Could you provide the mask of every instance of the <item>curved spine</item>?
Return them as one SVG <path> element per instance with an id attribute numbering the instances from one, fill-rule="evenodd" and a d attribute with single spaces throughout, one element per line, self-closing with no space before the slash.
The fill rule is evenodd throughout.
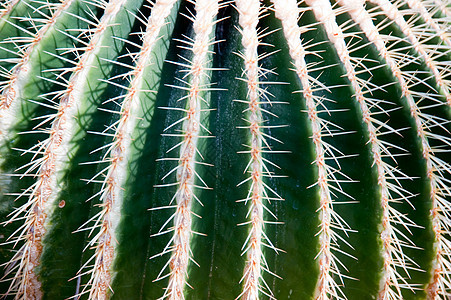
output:
<path id="1" fill-rule="evenodd" d="M 442 14 L 449 17 L 450 15 L 451 17 L 451 11 L 448 3 L 442 0 L 433 0 L 434 4 L 438 7 L 439 7 Z"/>
<path id="2" fill-rule="evenodd" d="M 434 18 L 433 19 L 433 14 L 430 13 L 420 0 L 407 0 L 407 3 L 412 10 L 417 11 L 427 25 L 435 31 L 436 35 L 438 35 L 443 42 L 450 47 L 451 47 L 451 40 L 449 32 L 449 27 L 447 28 L 442 28 L 439 23 L 438 24 Z"/>
<path id="3" fill-rule="evenodd" d="M 384 12 L 387 17 L 395 22 L 399 27 L 403 33 L 412 44 L 413 49 L 421 56 L 425 63 L 432 73 L 438 85 L 444 94 L 447 102 L 450 107 L 451 105 L 451 96 L 450 81 L 445 77 L 443 72 L 447 70 L 447 66 L 445 65 L 442 72 L 436 62 L 433 58 L 428 50 L 418 37 L 414 33 L 411 26 L 405 21 L 401 13 L 396 6 L 391 3 L 387 0 L 368 0 L 372 3 L 375 4 Z"/>
<path id="4" fill-rule="evenodd" d="M 314 85 L 314 81 L 309 75 L 309 69 L 305 59 L 308 52 L 303 45 L 300 38 L 303 31 L 309 29 L 299 27 L 298 20 L 300 10 L 297 4 L 296 0 L 285 1 L 281 0 L 273 0 L 276 15 L 282 22 L 282 26 L 288 45 L 295 71 L 302 84 L 302 93 L 305 99 L 308 111 L 308 117 L 311 124 L 312 138 L 315 148 L 316 157 L 314 162 L 318 169 L 318 177 L 317 184 L 319 188 L 320 202 L 320 229 L 318 233 L 318 237 L 320 242 L 320 251 L 317 256 L 320 268 L 320 272 L 315 299 L 322 300 L 332 297 L 336 299 L 341 299 L 345 298 L 340 286 L 334 279 L 334 274 L 342 281 L 342 275 L 338 267 L 338 265 L 343 263 L 337 262 L 336 256 L 332 254 L 334 247 L 339 247 L 335 242 L 338 238 L 336 233 L 333 228 L 339 228 L 346 232 L 349 227 L 334 210 L 333 205 L 334 201 L 330 188 L 331 183 L 335 181 L 333 173 L 340 173 L 340 171 L 335 169 L 327 163 L 326 156 L 336 157 L 327 143 L 323 139 L 323 130 L 327 130 L 330 126 L 324 119 L 322 119 L 317 108 L 320 104 L 322 99 L 317 97 L 313 94 Z"/>
<path id="5" fill-rule="evenodd" d="M 60 101 L 56 108 L 57 113 L 48 117 L 47 122 L 53 120 L 50 129 L 45 131 L 50 134 L 47 139 L 41 142 L 30 151 L 34 150 L 37 154 L 44 154 L 41 158 L 35 159 L 29 164 L 29 168 L 25 174 L 37 169 L 37 180 L 26 192 L 31 192 L 27 203 L 15 211 L 9 222 L 17 220 L 21 214 L 25 212 L 24 224 L 20 229 L 20 236 L 15 239 L 18 241 L 25 240 L 24 244 L 10 262 L 11 266 L 17 263 L 18 268 L 8 293 L 16 290 L 16 298 L 39 299 L 43 296 L 40 290 L 41 284 L 34 269 L 39 265 L 43 248 L 42 241 L 46 232 L 46 227 L 48 220 L 48 216 L 56 205 L 56 197 L 59 190 L 57 182 L 58 174 L 64 166 L 67 159 L 66 155 L 72 135 L 71 128 L 73 129 L 78 107 L 86 76 L 92 64 L 96 58 L 96 54 L 99 50 L 96 46 L 110 22 L 120 10 L 125 0 L 115 0 L 105 5 L 105 13 L 96 27 L 84 52 L 73 69 L 73 73 L 69 80 L 64 85 L 65 89 L 59 92 L 56 96 Z"/>
<path id="6" fill-rule="evenodd" d="M 353 87 L 355 94 L 355 98 L 359 105 L 364 123 L 366 124 L 374 164 L 376 168 L 380 193 L 380 202 L 382 209 L 382 230 L 381 234 L 384 265 L 383 267 L 384 271 L 380 285 L 381 286 L 378 299 L 402 299 L 401 288 L 402 283 L 409 287 L 404 278 L 398 273 L 397 268 L 404 268 L 407 272 L 407 264 L 412 261 L 403 253 L 402 249 L 406 242 L 401 241 L 398 236 L 392 220 L 401 220 L 406 227 L 415 225 L 391 206 L 391 203 L 397 201 L 392 194 L 398 195 L 401 199 L 406 201 L 410 195 L 405 195 L 406 191 L 401 186 L 388 182 L 388 178 L 397 178 L 396 173 L 398 171 L 382 159 L 384 153 L 391 156 L 383 141 L 378 138 L 379 132 L 376 125 L 383 127 L 385 126 L 371 116 L 372 114 L 369 108 L 369 99 L 365 97 L 364 88 L 359 81 L 351 59 L 350 53 L 347 47 L 342 30 L 335 21 L 335 13 L 327 0 L 304 0 L 312 9 L 317 19 L 324 27 L 329 39 L 335 47 L 339 58 L 343 64 L 347 73 L 347 77 Z M 394 131 L 390 127 L 388 131 Z"/>
<path id="7" fill-rule="evenodd" d="M 429 183 L 430 192 L 430 196 L 432 203 L 432 223 L 436 241 L 435 250 L 436 255 L 433 268 L 432 278 L 427 290 L 430 299 L 438 299 L 440 294 L 443 300 L 449 294 L 448 290 L 450 285 L 450 271 L 447 267 L 450 263 L 450 256 L 451 252 L 450 245 L 445 236 L 449 231 L 449 227 L 446 216 L 446 211 L 445 207 L 449 205 L 445 199 L 446 184 L 443 172 L 450 172 L 451 166 L 446 162 L 441 160 L 434 155 L 434 150 L 430 145 L 428 137 L 440 141 L 440 138 L 435 137 L 429 130 L 427 123 L 435 123 L 437 121 L 423 113 L 417 105 L 414 96 L 416 96 L 421 100 L 422 96 L 417 94 L 409 88 L 408 80 L 399 67 L 400 63 L 396 61 L 396 55 L 392 55 L 386 47 L 384 40 L 378 32 L 372 21 L 371 17 L 364 9 L 364 0 L 359 1 L 355 0 L 340 0 L 339 4 L 345 7 L 351 17 L 360 27 L 371 43 L 374 44 L 400 84 L 402 94 L 406 99 L 411 115 L 415 122 L 417 135 L 420 139 L 421 151 L 426 163 L 426 172 Z"/>
<path id="8" fill-rule="evenodd" d="M 190 34 L 175 45 L 172 33 L 158 41 L 158 31 L 166 20 L 150 24 L 161 6 L 172 5 L 176 0 L 146 0 L 151 4 L 128 14 L 124 9 L 142 0 L 78 0 L 63 14 L 80 20 L 60 17 L 51 33 L 49 27 L 37 45 L 33 40 L 55 15 L 61 5 L 60 0 L 0 0 L 6 6 L 14 2 L 18 7 L 0 20 L 0 25 L 8 23 L 3 36 L 20 31 L 17 37 L 6 37 L 0 46 L 8 55 L 0 59 L 1 77 L 7 80 L 0 84 L 0 142 L 9 156 L 10 146 L 22 145 L 23 139 L 17 137 L 17 129 L 41 122 L 28 133 L 47 135 L 28 150 L 16 149 L 34 158 L 19 168 L 23 174 L 0 174 L 0 215 L 12 202 L 9 186 L 24 185 L 13 177 L 33 176 L 36 182 L 19 196 L 26 204 L 16 209 L 3 224 L 17 221 L 24 222 L 3 244 L 14 244 L 14 258 L 6 264 L 7 281 L 14 280 L 6 294 L 17 299 L 43 299 L 59 291 L 72 298 L 109 299 L 116 284 L 118 295 L 132 290 L 138 280 L 135 296 L 167 299 L 215 297 L 217 289 L 231 297 L 252 300 L 312 293 L 314 299 L 353 299 L 360 295 L 386 300 L 398 300 L 420 291 L 414 296 L 437 300 L 451 297 L 451 167 L 449 157 L 451 138 L 449 134 L 450 77 L 449 0 L 271 0 L 273 7 L 260 0 L 236 0 L 243 46 L 237 45 L 236 33 L 227 26 L 217 28 L 212 6 L 221 7 L 220 0 L 192 0 L 196 10 L 187 17 L 195 26 L 169 25 Z M 84 204 L 72 202 L 75 183 L 87 173 L 78 168 L 77 161 L 85 156 L 90 143 L 83 140 L 88 126 L 97 128 L 103 125 L 92 121 L 91 114 L 102 100 L 117 105 L 115 110 L 99 109 L 118 115 L 117 121 L 94 133 L 108 137 L 106 144 L 93 151 L 107 151 L 102 158 L 89 164 L 106 166 L 89 181 L 101 184 L 100 192 L 89 199 L 100 197 L 99 211 L 77 231 L 91 230 L 87 247 L 96 252 L 80 270 L 74 297 L 71 284 L 56 287 L 51 279 L 64 281 L 68 270 L 80 267 L 78 258 L 62 269 L 54 268 L 60 257 L 83 256 L 65 245 L 66 237 L 58 234 L 61 228 L 65 235 L 76 228 L 87 211 L 66 218 L 74 207 L 83 208 Z M 306 108 L 305 116 L 285 109 L 282 117 L 290 120 L 288 135 L 297 137 L 287 145 L 296 155 L 288 155 L 280 160 L 290 174 L 290 185 L 273 178 L 276 165 L 267 159 L 274 154 L 271 133 L 276 116 L 272 112 L 271 91 L 284 96 L 291 89 L 272 89 L 266 78 L 278 75 L 262 66 L 291 60 Z M 153 142 L 162 116 L 169 123 L 162 135 L 177 141 L 170 156 L 156 161 L 170 161 L 174 168 L 160 179 L 173 188 L 168 206 L 153 207 L 149 210 L 171 209 L 172 215 L 156 235 L 170 234 L 165 249 L 157 249 L 160 241 L 140 240 L 130 246 L 116 240 L 115 236 L 147 235 L 146 229 L 161 221 L 161 215 L 155 214 L 148 220 L 141 212 L 149 197 L 159 202 L 161 193 L 141 183 L 152 181 L 168 164 L 154 163 L 153 158 L 169 140 Z M 344 168 L 361 169 L 361 184 L 345 186 L 363 204 L 344 213 L 361 232 L 359 248 L 370 240 L 373 247 L 363 261 L 348 263 L 357 279 L 350 284 L 342 254 L 352 257 L 340 248 L 351 230 L 338 213 L 342 195 L 348 197 L 339 184 L 353 181 L 341 172 L 339 160 L 348 156 L 339 151 L 345 140 L 358 147 L 360 157 Z M 223 102 L 231 96 L 217 93 L 218 115 L 207 115 L 210 100 L 212 61 L 236 69 L 243 65 L 242 75 L 228 74 L 245 83 L 230 89 L 230 94 L 247 89 L 238 104 Z M 128 257 L 135 249 L 145 250 L 134 262 L 143 261 L 152 251 L 165 258 L 165 265 L 152 284 L 152 268 L 142 267 L 143 274 L 127 279 Z M 228 266 L 229 248 L 220 244 L 243 227 L 246 235 L 242 251 L 245 269 L 238 272 L 235 264 Z M 277 36 L 275 40 L 283 55 L 259 54 L 268 44 L 260 25 L 279 26 L 279 22 L 265 13 L 272 9 L 281 21 L 284 38 Z M 246 215 L 237 230 L 235 195 L 242 192 L 241 187 L 234 190 L 235 168 L 243 163 L 239 155 L 244 155 L 243 198 Z M 161 107 L 184 116 L 172 123 L 173 114 L 153 113 L 157 106 L 143 107 L 143 97 L 153 86 L 160 86 L 159 95 L 147 97 L 156 104 L 166 96 L 175 107 Z M 360 134 L 349 139 L 335 139 L 335 135 L 346 134 L 335 122 L 332 107 L 350 107 L 339 121 L 346 127 L 357 127 Z M 279 251 L 268 239 L 269 232 L 288 248 L 290 255 L 275 260 L 264 247 Z M 197 247 L 194 228 L 205 226 L 212 243 L 211 251 Z M 203 181 L 203 148 L 222 167 L 216 172 L 205 172 L 207 181 Z M 17 122 L 37 105 L 56 112 Z M 178 53 L 182 49 L 174 68 L 147 65 Z M 291 205 L 270 209 L 270 201 L 282 200 L 275 190 L 289 194 Z M 277 219 L 276 214 L 290 219 L 288 225 L 268 231 L 269 218 Z M 319 264 L 319 281 L 298 272 L 298 262 L 312 271 Z M 264 282 L 272 267 L 286 277 L 284 282 Z M 195 201 L 209 203 L 202 223 L 195 220 L 197 207 Z M 218 58 L 212 52 L 215 34 L 233 40 L 218 47 Z M 100 10 L 72 14 L 79 2 L 97 6 Z M 306 43 L 304 32 L 318 27 L 325 28 L 326 38 L 320 33 Z M 16 103 L 23 112 L 7 123 L 1 112 L 10 112 Z M 162 87 L 175 69 L 182 69 L 178 84 Z M 210 125 L 217 134 L 216 143 L 203 143 L 204 135 Z M 113 73 L 118 66 L 128 68 L 127 72 L 97 83 L 97 78 Z M 115 59 L 123 42 L 138 50 Z M 301 20 L 298 13 L 312 11 L 318 22 L 305 26 L 297 25 L 311 19 L 309 13 Z M 247 135 L 238 156 L 235 151 L 239 146 L 235 128 Z M 370 277 L 355 266 L 374 266 L 383 261 Z M 120 16 L 114 20 L 113 1 L 125 3 Z M 208 287 L 188 291 L 190 281 L 204 282 L 208 281 Z M 305 193 L 298 187 L 312 178 L 316 188 Z M 399 36 L 383 35 L 384 26 L 398 27 Z M 303 165 L 305 157 L 312 157 L 312 166 L 299 171 L 298 157 Z M 2 95 L 10 85 L 16 91 L 17 101 Z M 409 164 L 409 158 L 396 158 L 410 155 L 402 147 L 408 147 L 419 160 Z M 219 192 L 199 193 L 199 189 L 208 189 L 206 182 L 213 183 Z M 122 26 L 111 44 L 109 26 Z M 233 47 L 241 48 L 238 61 L 228 56 Z M 33 16 L 17 16 L 24 6 L 33 10 Z M 416 207 L 429 211 L 408 212 L 411 196 Z M 14 158 L 3 165 L 9 169 L 23 160 Z M 385 3 L 385 10 L 378 4 L 365 9 L 365 1 Z M 414 238 L 418 247 L 410 240 L 411 227 L 417 227 Z M 303 248 L 310 248 L 298 259 L 296 249 Z M 319 253 L 313 260 L 310 251 L 319 245 Z M 143 26 L 126 39 L 128 29 Z M 219 80 L 230 85 L 233 78 L 225 76 Z M 62 48 L 72 41 L 81 47 Z M 298 127 L 311 135 L 311 144 Z M 129 199 L 134 203 L 123 207 L 123 199 Z M 62 52 L 60 59 L 51 62 L 50 58 Z M 137 143 L 133 143 L 136 133 L 143 133 Z M 60 67 L 62 61 L 72 63 L 70 67 Z M 194 258 L 203 266 L 196 271 Z M 29 89 L 36 74 L 38 84 Z M 43 65 L 47 76 L 38 76 Z M 337 79 L 339 67 L 345 79 Z M 300 280 L 303 290 L 293 288 Z M 405 179 L 414 180 L 403 189 Z M 136 181 L 135 174 L 148 176 Z M 327 66 L 320 60 L 337 62 Z M 410 256 L 410 252 L 418 258 L 418 265 Z M 420 264 L 428 268 L 422 276 Z M 426 229 L 413 223 L 427 223 Z M 53 249 L 62 255 L 51 257 Z M 237 107 L 245 106 L 240 117 Z M 336 86 L 328 85 L 330 81 L 342 83 Z M 329 52 L 323 56 L 317 47 Z M 407 136 L 395 138 L 405 130 Z M 48 75 L 57 72 L 55 81 Z M 70 53 L 74 61 L 64 58 Z M 161 289 L 162 281 L 170 284 Z M 137 18 L 142 24 L 131 24 Z"/>
<path id="9" fill-rule="evenodd" d="M 122 205 L 123 195 L 121 191 L 126 178 L 130 148 L 132 141 L 131 137 L 136 125 L 136 111 L 140 105 L 140 95 L 145 78 L 144 73 L 146 66 L 152 63 L 151 56 L 154 46 L 159 37 L 160 31 L 177 0 L 166 1 L 158 0 L 153 4 L 150 16 L 147 23 L 146 29 L 143 33 L 143 43 L 136 55 L 136 63 L 127 74 L 131 79 L 129 86 L 121 104 L 119 120 L 115 123 L 116 127 L 112 143 L 107 152 L 108 158 L 104 158 L 102 162 L 108 163 L 107 173 L 103 182 L 100 199 L 102 210 L 95 217 L 95 225 L 90 230 L 99 229 L 98 233 L 88 242 L 88 247 L 95 247 L 95 253 L 83 268 L 93 260 L 94 263 L 85 274 L 91 273 L 90 279 L 88 283 L 80 294 L 89 293 L 89 299 L 106 299 L 112 279 L 111 268 L 115 255 L 117 244 L 115 233 L 121 217 L 120 212 Z"/>

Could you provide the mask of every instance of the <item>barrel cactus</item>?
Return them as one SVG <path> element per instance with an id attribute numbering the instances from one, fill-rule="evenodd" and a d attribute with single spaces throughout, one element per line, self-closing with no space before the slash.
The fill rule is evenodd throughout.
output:
<path id="1" fill-rule="evenodd" d="M 0 258 L 2 263 L 0 294 L 9 299 L 441 299 L 451 298 L 451 125 L 451 3 L 447 0 L 302 0 L 240 0 L 230 1 L 208 0 L 2 0 L 0 14 Z"/>

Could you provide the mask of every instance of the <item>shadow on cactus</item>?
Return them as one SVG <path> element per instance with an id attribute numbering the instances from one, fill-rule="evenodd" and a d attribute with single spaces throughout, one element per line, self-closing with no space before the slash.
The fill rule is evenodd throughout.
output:
<path id="1" fill-rule="evenodd" d="M 451 296 L 451 156 L 450 112 L 451 100 L 451 3 L 446 0 L 302 0 L 241 0 L 229 1 L 207 0 L 86 0 L 2 0 L 0 14 L 0 219 L 0 263 L 2 267 L 0 294 L 9 299 L 445 299 Z"/>

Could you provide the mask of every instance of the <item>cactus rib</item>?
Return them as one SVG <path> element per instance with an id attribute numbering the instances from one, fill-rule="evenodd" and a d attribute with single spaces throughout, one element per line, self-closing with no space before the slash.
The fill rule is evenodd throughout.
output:
<path id="1" fill-rule="evenodd" d="M 6 268 L 0 278 L 0 295 L 10 299 L 206 299 L 227 298 L 239 300 L 278 299 L 352 300 L 372 298 L 380 300 L 445 300 L 451 296 L 451 73 L 450 0 L 0 0 L 0 225 L 0 267 Z"/>
<path id="2" fill-rule="evenodd" d="M 413 11 L 417 11 L 424 21 L 426 25 L 433 29 L 436 35 L 438 35 L 443 42 L 451 48 L 451 38 L 448 32 L 449 28 L 443 28 L 443 25 L 437 22 L 437 20 L 433 17 L 434 13 L 429 12 L 425 6 L 421 1 L 417 0 L 407 0 L 408 5 Z"/>
<path id="3" fill-rule="evenodd" d="M 190 238 L 193 233 L 191 216 L 193 199 L 198 199 L 195 194 L 196 188 L 208 188 L 205 183 L 200 177 L 196 170 L 197 160 L 196 155 L 202 157 L 198 148 L 198 140 L 205 137 L 200 134 L 201 130 L 209 130 L 202 124 L 201 115 L 208 103 L 203 93 L 208 91 L 208 86 L 205 86 L 205 82 L 208 77 L 208 71 L 209 49 L 212 45 L 211 36 L 215 23 L 215 18 L 219 9 L 219 1 L 196 0 L 194 1 L 196 16 L 187 17 L 193 22 L 194 34 L 194 40 L 182 41 L 192 53 L 193 57 L 187 65 L 186 73 L 183 78 L 190 81 L 180 80 L 186 83 L 189 87 L 173 86 L 185 91 L 188 95 L 179 100 L 186 99 L 185 116 L 164 131 L 176 124 L 182 123 L 182 134 L 163 134 L 167 136 L 181 136 L 184 140 L 171 150 L 180 147 L 180 152 L 177 166 L 162 178 L 163 179 L 176 171 L 177 183 L 176 181 L 177 190 L 170 204 L 175 200 L 176 204 L 176 211 L 166 223 L 173 219 L 174 225 L 168 232 L 173 232 L 173 236 L 163 252 L 172 252 L 170 259 L 156 280 L 160 280 L 169 276 L 169 281 L 161 299 L 184 299 L 184 288 L 188 284 L 186 278 L 189 261 L 197 264 L 191 255 Z M 169 274 L 160 276 L 168 265 L 170 269 Z M 195 185 L 198 178 L 203 186 Z"/>
<path id="4" fill-rule="evenodd" d="M 444 94 L 449 105 L 451 106 L 451 92 L 450 88 L 451 84 L 448 78 L 446 78 L 445 73 L 449 67 L 445 62 L 443 66 L 439 65 L 431 54 L 431 51 L 427 49 L 409 24 L 404 19 L 397 6 L 391 3 L 387 0 L 370 0 L 371 3 L 375 4 L 386 14 L 388 18 L 394 21 L 399 27 L 403 33 L 409 40 L 412 44 L 412 46 L 424 60 L 427 66 L 433 74 L 438 86 Z"/>
<path id="5" fill-rule="evenodd" d="M 434 0 L 433 3 L 434 1 L 433 5 L 437 6 L 440 10 L 442 14 L 446 16 L 450 16 L 451 15 L 451 11 L 449 7 L 449 5 L 446 1 L 438 0 Z"/>
<path id="6" fill-rule="evenodd" d="M 271 54 L 258 54 L 258 46 L 261 45 L 260 38 L 271 33 L 258 33 L 257 28 L 259 15 L 263 13 L 258 0 L 249 1 L 245 0 L 240 0 L 235 3 L 239 16 L 240 32 L 242 40 L 243 52 L 238 54 L 244 61 L 244 69 L 243 73 L 245 77 L 241 79 L 247 84 L 247 100 L 240 100 L 249 106 L 243 111 L 248 114 L 245 120 L 248 125 L 244 127 L 250 131 L 250 141 L 249 150 L 240 153 L 249 153 L 251 157 L 243 173 L 249 173 L 250 177 L 242 181 L 239 185 L 250 182 L 250 187 L 246 198 L 238 201 L 246 203 L 250 202 L 247 216 L 250 220 L 239 225 L 250 224 L 249 234 L 242 249 L 247 258 L 242 279 L 243 288 L 242 292 L 237 298 L 249 300 L 259 299 L 259 292 L 271 298 L 273 293 L 263 278 L 263 272 L 265 271 L 275 276 L 269 269 L 267 262 L 263 253 L 263 246 L 279 251 L 273 244 L 265 232 L 265 224 L 276 224 L 280 222 L 268 222 L 264 216 L 265 210 L 277 220 L 277 218 L 271 211 L 264 202 L 278 201 L 283 200 L 265 181 L 265 179 L 274 176 L 264 163 L 279 167 L 264 157 L 264 154 L 273 152 L 267 140 L 281 142 L 264 132 L 265 128 L 279 127 L 281 125 L 264 126 L 263 112 L 270 113 L 261 106 L 266 102 L 271 105 L 270 95 L 260 84 L 272 84 L 261 80 L 267 71 L 258 64 L 262 56 Z"/>
<path id="7" fill-rule="evenodd" d="M 19 0 L 9 0 L 0 4 L 3 8 L 0 9 L 0 19 L 2 19 L 10 13 L 13 9 L 15 5 L 19 3 Z"/>
<path id="8" fill-rule="evenodd" d="M 25 39 L 25 41 L 30 40 L 30 43 L 26 43 L 19 53 L 20 57 L 17 60 L 17 64 L 9 72 L 6 76 L 6 80 L 0 87 L 0 142 L 4 142 L 11 130 L 17 117 L 17 111 L 19 110 L 21 94 L 27 81 L 26 77 L 30 76 L 26 73 L 31 69 L 31 62 L 30 57 L 34 50 L 45 37 L 55 23 L 57 18 L 70 6 L 73 0 L 65 0 L 57 4 L 52 4 L 48 3 L 41 8 L 41 10 L 45 8 L 50 9 L 50 13 L 48 16 L 42 13 L 39 13 L 44 16 L 43 23 L 36 33 Z M 13 40 L 14 44 L 18 42 L 17 40 Z"/>

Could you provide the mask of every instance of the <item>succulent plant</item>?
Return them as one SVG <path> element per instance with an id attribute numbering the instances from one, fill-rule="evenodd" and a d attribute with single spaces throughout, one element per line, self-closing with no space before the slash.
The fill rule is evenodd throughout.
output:
<path id="1" fill-rule="evenodd" d="M 451 136 L 450 131 L 451 81 L 451 3 L 447 0 L 302 0 L 234 0 L 154 0 L 2 0 L 0 14 L 0 199 L 0 264 L 4 265 L 0 293 L 9 299 L 448 299 L 451 295 Z"/>

